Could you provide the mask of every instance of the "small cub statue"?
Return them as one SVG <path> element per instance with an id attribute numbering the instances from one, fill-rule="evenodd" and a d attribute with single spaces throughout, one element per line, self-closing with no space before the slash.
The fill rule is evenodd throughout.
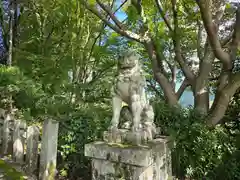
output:
<path id="1" fill-rule="evenodd" d="M 118 73 L 114 83 L 112 104 L 113 110 L 113 114 L 109 130 L 117 130 L 119 126 L 119 122 L 121 124 L 121 128 L 125 128 L 129 129 L 130 128 L 133 133 L 143 132 L 145 135 L 145 139 L 151 140 L 156 132 L 156 128 L 153 121 L 154 119 L 154 115 L 152 106 L 148 102 L 145 90 L 146 82 L 138 55 L 134 51 L 130 50 L 121 55 L 118 61 Z M 118 121 L 124 117 L 119 117 L 123 114 L 128 116 L 127 121 L 123 123 Z M 126 103 L 128 108 L 124 107 L 122 109 L 122 102 Z M 128 122 L 131 120 L 133 122 Z"/>

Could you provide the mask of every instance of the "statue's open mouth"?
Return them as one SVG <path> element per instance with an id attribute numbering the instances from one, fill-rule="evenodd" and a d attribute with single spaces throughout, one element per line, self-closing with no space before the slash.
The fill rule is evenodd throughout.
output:
<path id="1" fill-rule="evenodd" d="M 130 69 L 132 67 L 128 66 L 122 66 L 121 69 L 126 70 L 126 69 Z"/>
<path id="2" fill-rule="evenodd" d="M 122 69 L 130 69 L 134 67 L 134 65 L 132 64 L 125 64 L 119 67 Z"/>

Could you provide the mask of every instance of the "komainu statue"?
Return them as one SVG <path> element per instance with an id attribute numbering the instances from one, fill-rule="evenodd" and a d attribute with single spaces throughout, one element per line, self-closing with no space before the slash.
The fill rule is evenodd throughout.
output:
<path id="1" fill-rule="evenodd" d="M 152 106 L 150 105 L 146 95 L 145 89 L 146 87 L 146 82 L 145 78 L 143 74 L 143 70 L 138 56 L 134 51 L 131 50 L 126 52 L 119 58 L 118 63 L 118 73 L 114 83 L 112 104 L 113 108 L 113 114 L 109 130 L 114 130 L 118 129 L 118 127 L 127 129 L 131 128 L 131 132 L 145 132 L 147 139 L 152 139 L 154 134 L 156 130 L 153 120 L 154 120 L 154 115 Z M 125 118 L 120 116 L 127 116 L 126 122 L 119 122 L 120 119 L 124 119 Z M 125 102 L 129 107 L 122 107 L 122 102 Z"/>

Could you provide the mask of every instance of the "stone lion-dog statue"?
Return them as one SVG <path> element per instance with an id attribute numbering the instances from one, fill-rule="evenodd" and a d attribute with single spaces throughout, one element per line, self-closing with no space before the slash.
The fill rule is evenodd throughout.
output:
<path id="1" fill-rule="evenodd" d="M 131 131 L 134 132 L 144 131 L 147 137 L 146 138 L 151 140 L 156 132 L 156 128 L 154 124 L 154 114 L 152 106 L 148 102 L 146 93 L 145 89 L 146 85 L 146 81 L 143 72 L 142 65 L 140 62 L 139 57 L 135 51 L 129 50 L 122 54 L 124 55 L 119 57 L 118 62 L 118 69 L 117 76 L 113 88 L 113 94 L 112 102 L 113 114 L 109 130 L 114 130 L 118 129 L 120 123 L 122 124 L 120 128 L 131 128 Z M 128 117 L 125 123 L 119 122 L 123 115 L 121 114 L 126 114 L 127 111 Z M 122 109 L 122 102 L 125 102 L 128 106 L 128 108 L 124 107 Z M 128 115 L 130 111 L 131 116 Z"/>

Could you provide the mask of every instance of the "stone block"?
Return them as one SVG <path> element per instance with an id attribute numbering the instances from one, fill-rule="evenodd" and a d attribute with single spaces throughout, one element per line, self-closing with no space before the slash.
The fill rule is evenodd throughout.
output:
<path id="1" fill-rule="evenodd" d="M 105 142 L 114 143 L 124 143 L 126 136 L 126 135 L 129 130 L 123 129 L 114 129 L 116 130 L 109 131 L 105 131 L 103 134 L 103 139 Z"/>
<path id="2" fill-rule="evenodd" d="M 137 132 L 132 132 L 131 130 L 123 129 L 118 129 L 114 131 L 105 131 L 103 135 L 103 139 L 105 142 L 114 143 L 128 144 L 137 145 L 141 145 L 147 144 L 147 132 L 143 130 L 141 130 Z"/>
<path id="3" fill-rule="evenodd" d="M 0 108 L 0 143 L 2 143 L 3 135 L 3 131 L 4 121 L 6 117 L 4 116 L 6 116 L 5 111 L 4 109 Z"/>
<path id="4" fill-rule="evenodd" d="M 98 159 L 93 159 L 92 162 L 92 169 L 93 171 L 92 176 L 92 180 L 152 180 L 153 178 L 153 170 L 152 166 L 145 167 L 137 166 L 133 166 L 126 164 L 119 163 L 115 163 L 110 161 L 106 161 Z"/>
<path id="5" fill-rule="evenodd" d="M 10 131 L 9 125 L 10 127 L 10 122 L 12 119 L 11 115 L 9 114 L 7 114 L 5 118 L 3 123 L 2 136 L 2 144 L 1 155 L 7 155 L 9 152 L 9 146 L 11 142 Z"/>
<path id="6" fill-rule="evenodd" d="M 85 145 L 85 156 L 93 158 L 122 163 L 139 166 L 147 166 L 151 164 L 152 164 L 153 160 L 152 151 L 149 147 L 126 146 L 119 144 L 110 144 L 100 141 L 98 142 L 91 143 Z"/>
<path id="7" fill-rule="evenodd" d="M 14 123 L 13 138 L 13 160 L 18 163 L 22 164 L 24 161 L 24 148 L 25 138 L 23 137 L 27 127 L 26 123 L 20 120 L 16 120 Z"/>
<path id="8" fill-rule="evenodd" d="M 59 123 L 53 120 L 49 119 L 48 119 L 44 121 L 43 131 L 41 147 L 40 160 L 40 166 L 39 179 L 42 180 L 54 179 L 56 174 L 56 166 L 57 152 L 58 132 Z"/>
<path id="9" fill-rule="evenodd" d="M 135 132 L 130 131 L 126 132 L 126 135 L 123 143 L 125 143 L 135 145 L 139 145 L 144 144 L 144 138 L 143 134 L 144 136 L 144 131 L 140 131 L 136 132 Z"/>
<path id="10" fill-rule="evenodd" d="M 27 172 L 29 173 L 33 173 L 37 170 L 38 156 L 38 147 L 40 134 L 39 129 L 37 126 L 29 126 L 27 130 L 27 149 L 26 156 Z"/>
<path id="11" fill-rule="evenodd" d="M 142 146 L 124 145 L 125 144 L 109 143 L 100 141 L 91 143 L 85 145 L 85 156 L 90 157 L 92 161 L 92 180 L 121 180 L 119 179 L 128 180 L 167 180 L 171 175 L 171 162 L 170 151 L 168 147 L 169 142 L 167 138 L 163 137 L 158 139 L 153 140 L 146 145 Z"/>

